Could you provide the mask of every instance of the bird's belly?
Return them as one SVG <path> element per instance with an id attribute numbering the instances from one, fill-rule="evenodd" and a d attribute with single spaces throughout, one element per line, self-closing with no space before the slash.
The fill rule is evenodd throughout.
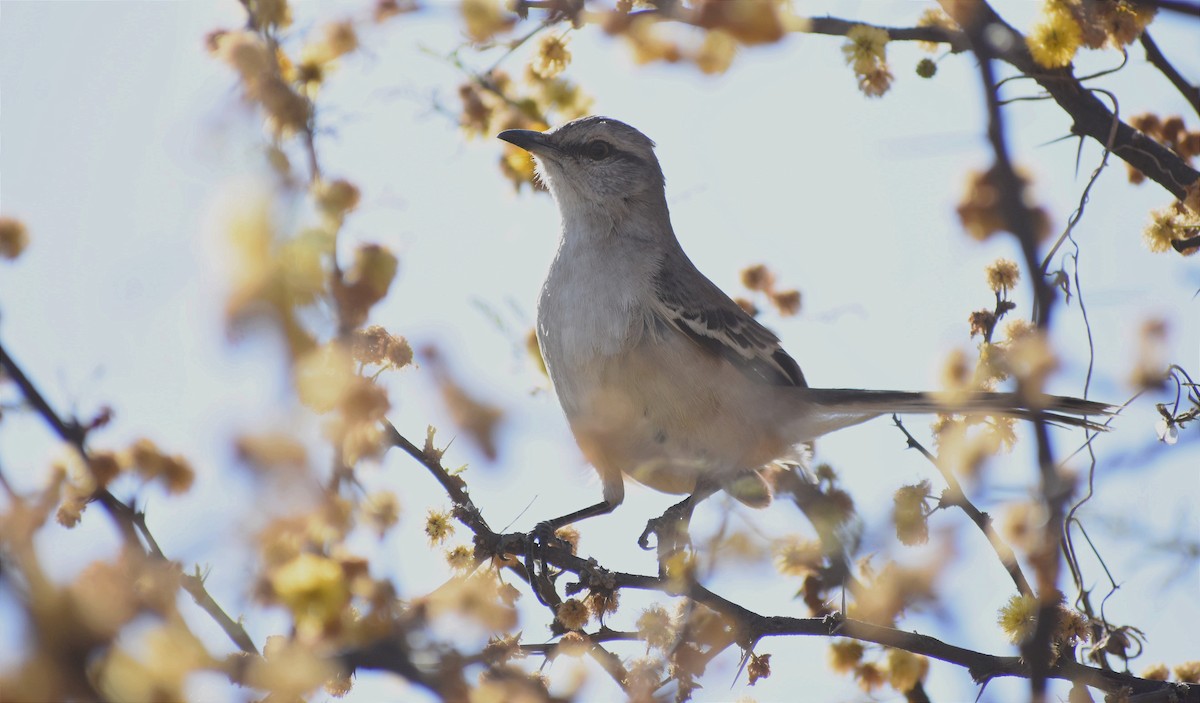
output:
<path id="1" fill-rule="evenodd" d="M 576 368 L 563 375 L 575 381 L 572 407 L 565 407 L 573 432 L 585 455 L 606 480 L 624 474 L 656 490 L 669 493 L 690 493 L 702 475 L 720 485 L 785 455 L 790 447 L 762 424 L 752 423 L 755 417 L 761 418 L 770 388 L 750 383 L 726 362 L 699 349 L 692 342 L 672 332 L 664 337 L 648 335 L 631 349 L 619 354 L 593 357 L 584 368 Z"/>

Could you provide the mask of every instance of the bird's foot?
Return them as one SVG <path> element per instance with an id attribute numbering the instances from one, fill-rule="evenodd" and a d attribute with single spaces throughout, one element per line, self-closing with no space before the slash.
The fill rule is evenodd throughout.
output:
<path id="1" fill-rule="evenodd" d="M 691 546 L 688 529 L 692 512 L 692 503 L 686 500 L 669 508 L 660 516 L 649 520 L 638 541 L 639 546 L 645 550 L 650 550 L 649 537 L 654 534 L 659 566 L 660 576 L 665 575 L 666 566 L 672 557 Z"/>
<path id="2" fill-rule="evenodd" d="M 539 602 L 545 605 L 556 605 L 560 600 L 554 586 L 554 579 L 558 576 L 558 572 L 553 571 L 547 562 L 546 555 L 547 548 L 569 548 L 568 544 L 555 535 L 556 529 L 552 521 L 539 522 L 526 537 L 525 565 L 531 587 Z"/>

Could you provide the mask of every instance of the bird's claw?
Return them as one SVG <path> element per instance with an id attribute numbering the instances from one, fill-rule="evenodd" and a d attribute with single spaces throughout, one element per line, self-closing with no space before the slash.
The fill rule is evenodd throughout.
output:
<path id="1" fill-rule="evenodd" d="M 559 600 L 554 587 L 554 578 L 558 574 L 552 574 L 546 558 L 546 547 L 562 547 L 565 543 L 555 535 L 556 530 L 553 524 L 547 521 L 538 523 L 528 535 L 526 540 L 525 565 L 531 587 L 538 601 L 544 605 L 551 605 Z"/>

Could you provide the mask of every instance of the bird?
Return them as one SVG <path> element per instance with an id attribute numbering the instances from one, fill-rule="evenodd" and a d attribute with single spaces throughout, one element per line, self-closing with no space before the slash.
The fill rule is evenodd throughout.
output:
<path id="1" fill-rule="evenodd" d="M 983 413 L 1044 420 L 1071 427 L 1106 428 L 1089 418 L 1111 415 L 1111 405 L 1078 398 L 1042 395 L 1035 403 L 1018 393 L 974 392 L 955 398 L 924 392 L 812 387 L 778 338 L 699 271 L 684 251 L 671 225 L 663 173 L 650 138 L 626 123 L 604 116 L 587 116 L 546 131 L 509 129 L 496 136 L 533 155 L 537 176 L 556 202 L 561 220 L 558 247 L 538 297 L 536 336 L 551 383 L 582 454 L 601 476 L 602 501 L 539 525 L 543 531 L 614 510 L 624 499 L 627 477 L 667 494 L 690 494 L 677 507 L 686 519 L 696 502 L 722 489 L 750 506 L 761 507 L 771 502 L 770 467 L 795 459 L 804 446 L 818 437 L 890 413 Z"/>

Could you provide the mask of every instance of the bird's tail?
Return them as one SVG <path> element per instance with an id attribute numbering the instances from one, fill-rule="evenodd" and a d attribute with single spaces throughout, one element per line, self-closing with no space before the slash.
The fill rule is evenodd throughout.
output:
<path id="1" fill-rule="evenodd" d="M 796 388 L 802 409 L 796 418 L 798 441 L 809 439 L 886 414 L 929 413 L 964 414 L 993 414 L 1033 420 L 1039 417 L 1050 423 L 1073 427 L 1082 427 L 1097 431 L 1107 431 L 1108 427 L 1100 422 L 1115 411 L 1112 405 L 1099 402 L 1071 397 L 1045 395 L 1035 404 L 1019 393 L 977 392 L 962 394 L 935 394 L 919 392 L 848 389 Z"/>

